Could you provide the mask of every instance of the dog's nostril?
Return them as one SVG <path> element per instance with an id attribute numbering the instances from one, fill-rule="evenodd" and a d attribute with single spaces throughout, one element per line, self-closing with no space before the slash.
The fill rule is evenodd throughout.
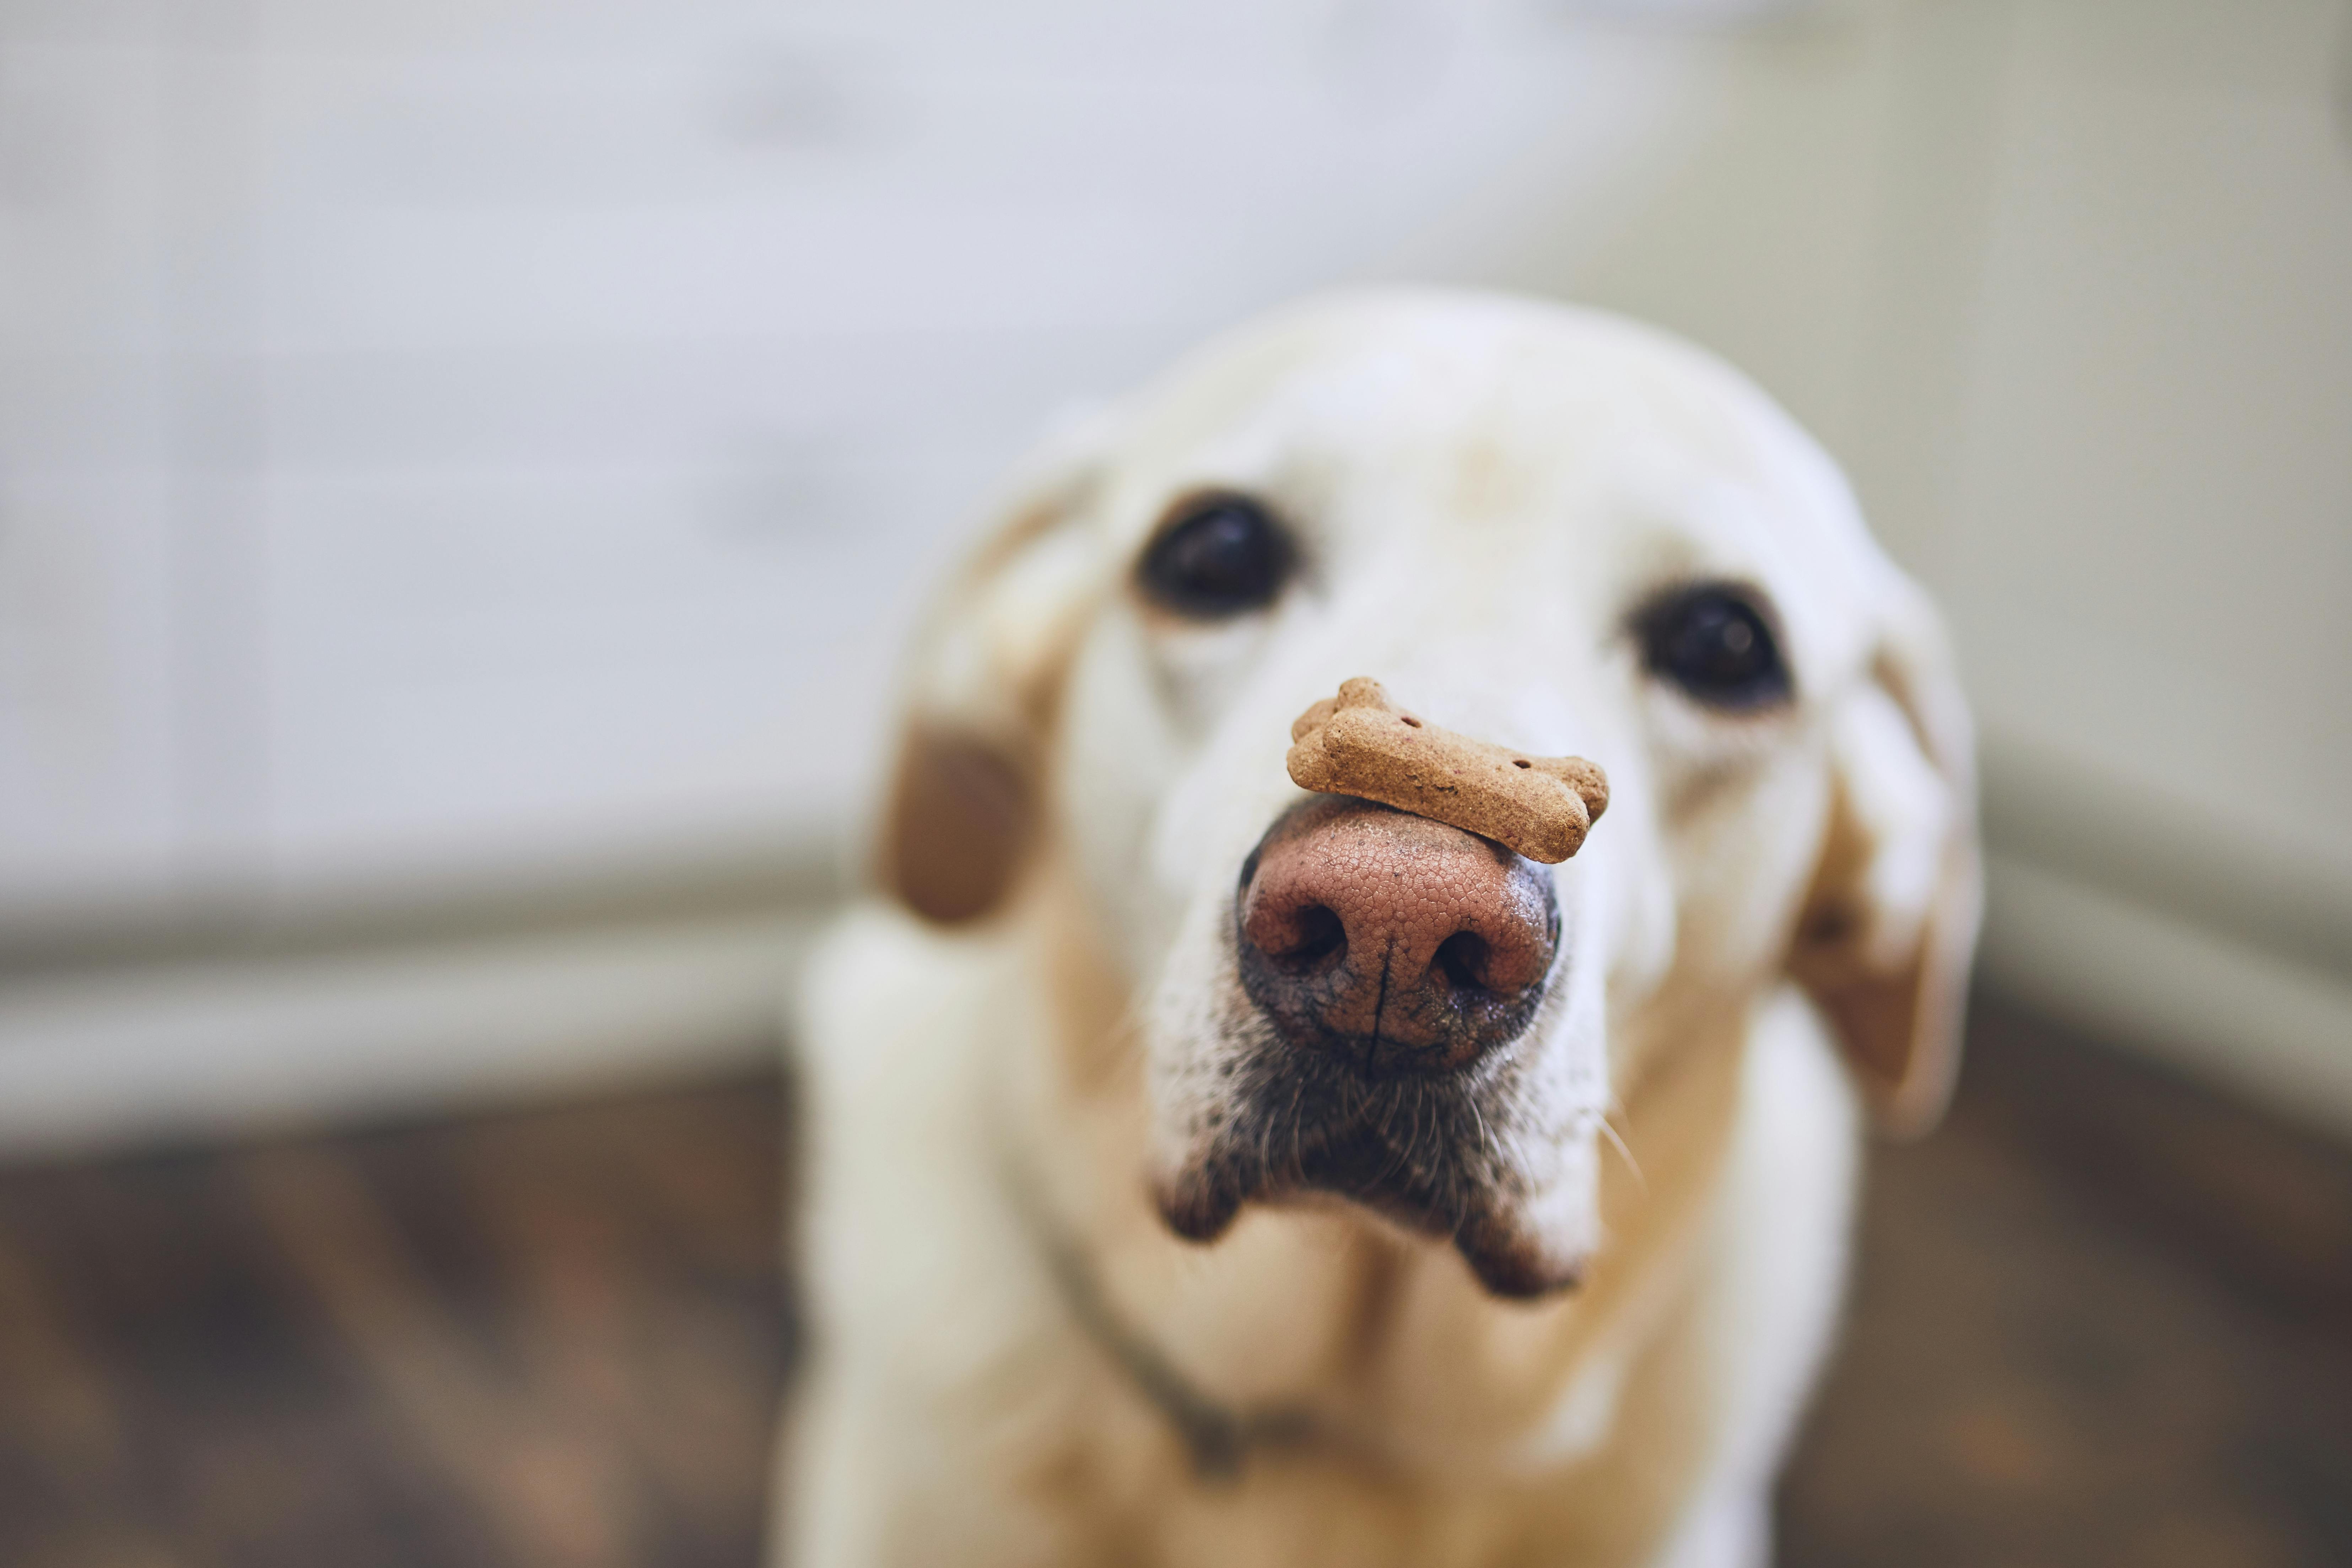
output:
<path id="1" fill-rule="evenodd" d="M 1288 972 L 1303 973 L 1315 969 L 1336 955 L 1344 953 L 1347 942 L 1345 926 L 1338 913 L 1325 905 L 1311 905 L 1297 910 L 1292 917 L 1277 948 L 1261 949 Z"/>
<path id="2" fill-rule="evenodd" d="M 1487 988 L 1484 978 L 1491 953 L 1488 942 L 1472 932 L 1464 930 L 1450 937 L 1439 946 L 1432 963 L 1445 977 L 1453 988 L 1458 991 Z"/>

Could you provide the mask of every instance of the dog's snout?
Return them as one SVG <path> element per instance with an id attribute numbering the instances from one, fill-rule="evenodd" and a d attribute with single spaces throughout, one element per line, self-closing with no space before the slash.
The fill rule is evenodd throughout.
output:
<path id="1" fill-rule="evenodd" d="M 1314 797 L 1278 820 L 1244 866 L 1235 935 L 1244 989 L 1285 1039 L 1296 1047 L 1345 1052 L 1374 1072 L 1457 1070 L 1525 1032 L 1539 1005 L 1559 944 L 1559 918 L 1549 879 L 1540 868 L 1499 845 L 1445 825 L 1366 802 L 1329 795 Z"/>

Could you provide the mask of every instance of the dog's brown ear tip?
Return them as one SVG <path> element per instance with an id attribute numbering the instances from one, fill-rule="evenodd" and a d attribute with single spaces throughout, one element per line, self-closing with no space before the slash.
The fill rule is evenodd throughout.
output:
<path id="1" fill-rule="evenodd" d="M 998 908 L 1014 882 L 1033 826 L 1032 789 L 1026 771 L 1011 749 L 957 727 L 918 720 L 909 724 L 886 815 L 877 869 L 884 887 L 916 913 L 937 925 L 959 926 Z"/>

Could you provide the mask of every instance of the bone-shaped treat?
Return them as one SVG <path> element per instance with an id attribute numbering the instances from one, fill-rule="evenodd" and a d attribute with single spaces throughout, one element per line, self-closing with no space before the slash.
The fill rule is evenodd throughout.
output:
<path id="1" fill-rule="evenodd" d="M 1377 680 L 1358 677 L 1342 683 L 1337 698 L 1318 700 L 1294 722 L 1286 764 L 1290 778 L 1302 788 L 1368 799 L 1491 838 L 1536 861 L 1556 864 L 1573 856 L 1609 801 L 1606 776 L 1599 766 L 1580 757 L 1538 758 L 1433 726 L 1392 704 Z"/>

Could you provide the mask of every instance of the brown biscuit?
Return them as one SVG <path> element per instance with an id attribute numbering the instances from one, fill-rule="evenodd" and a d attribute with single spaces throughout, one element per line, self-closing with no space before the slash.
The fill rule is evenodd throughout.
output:
<path id="1" fill-rule="evenodd" d="M 1606 808 L 1609 789 L 1601 768 L 1580 757 L 1541 758 L 1480 742 L 1430 724 L 1393 705 L 1377 680 L 1360 677 L 1342 683 L 1337 698 L 1318 700 L 1294 724 L 1286 764 L 1291 779 L 1303 788 L 1371 800 L 1496 840 L 1535 861 L 1556 864 L 1576 854 L 1591 825 Z"/>

